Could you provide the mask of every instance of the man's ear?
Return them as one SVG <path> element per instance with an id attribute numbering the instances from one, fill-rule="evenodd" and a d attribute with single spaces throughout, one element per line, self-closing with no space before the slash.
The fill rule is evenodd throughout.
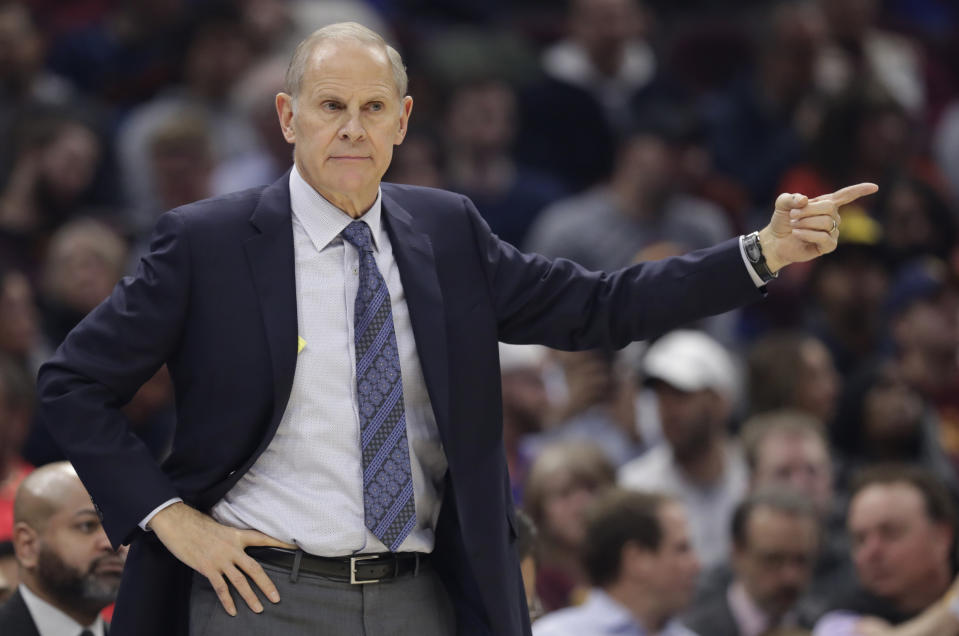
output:
<path id="1" fill-rule="evenodd" d="M 295 133 L 293 125 L 294 108 L 293 103 L 293 99 L 288 93 L 280 92 L 275 96 L 275 103 L 281 131 L 286 141 L 291 144 L 295 144 Z"/>
<path id="2" fill-rule="evenodd" d="M 652 574 L 653 568 L 655 568 L 655 553 L 640 546 L 635 541 L 630 541 L 624 544 L 620 554 L 620 578 L 629 576 L 642 579 L 648 579 Z"/>
<path id="3" fill-rule="evenodd" d="M 40 538 L 38 532 L 26 523 L 21 521 L 14 525 L 12 540 L 16 559 L 21 567 L 28 569 L 32 569 L 36 567 L 38 560 L 38 556 L 40 549 Z"/>
<path id="4" fill-rule="evenodd" d="M 394 145 L 400 145 L 404 140 L 408 130 L 409 121 L 413 105 L 413 100 L 411 96 L 405 96 L 401 103 L 401 112 L 399 124 L 394 140 Z"/>

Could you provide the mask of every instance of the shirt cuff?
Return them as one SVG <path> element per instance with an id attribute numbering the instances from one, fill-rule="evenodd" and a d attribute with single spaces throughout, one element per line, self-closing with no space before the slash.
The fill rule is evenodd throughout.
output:
<path id="1" fill-rule="evenodd" d="M 745 236 L 741 235 L 739 238 L 739 247 L 741 256 L 747 270 L 756 287 L 761 288 L 767 285 L 762 280 L 755 270 L 752 264 L 746 256 L 744 245 Z"/>
<path id="2" fill-rule="evenodd" d="M 176 497 L 168 500 L 158 506 L 139 522 L 139 527 L 143 530 L 148 532 L 151 531 L 148 527 L 149 522 L 162 510 L 176 503 L 184 501 L 180 498 Z"/>

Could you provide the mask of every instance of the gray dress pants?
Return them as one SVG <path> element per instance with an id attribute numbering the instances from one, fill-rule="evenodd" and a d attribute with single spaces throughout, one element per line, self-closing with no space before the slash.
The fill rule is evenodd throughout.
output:
<path id="1" fill-rule="evenodd" d="M 301 572 L 294 583 L 289 572 L 268 564 L 260 563 L 277 588 L 282 601 L 275 605 L 266 599 L 254 585 L 265 611 L 260 614 L 253 613 L 240 596 L 231 588 L 238 616 L 230 617 L 223 608 L 206 578 L 194 572 L 190 606 L 190 636 L 449 636 L 455 633 L 455 618 L 449 597 L 439 577 L 426 562 L 416 575 L 409 574 L 375 583 L 352 585 Z"/>

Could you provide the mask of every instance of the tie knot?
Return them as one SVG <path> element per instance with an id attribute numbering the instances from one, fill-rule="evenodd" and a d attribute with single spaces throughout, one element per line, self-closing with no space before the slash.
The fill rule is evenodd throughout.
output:
<path id="1" fill-rule="evenodd" d="M 368 225 L 363 221 L 352 221 L 341 233 L 345 239 L 360 251 L 372 251 L 372 240 L 371 231 Z"/>

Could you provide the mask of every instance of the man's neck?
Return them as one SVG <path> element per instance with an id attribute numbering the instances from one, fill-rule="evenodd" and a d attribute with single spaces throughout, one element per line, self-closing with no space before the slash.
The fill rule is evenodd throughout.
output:
<path id="1" fill-rule="evenodd" d="M 616 582 L 604 588 L 606 594 L 629 611 L 642 628 L 653 634 L 660 632 L 672 617 L 663 611 L 662 604 L 657 601 L 655 594 L 649 594 L 647 590 L 641 590 L 627 582 Z"/>
<path id="2" fill-rule="evenodd" d="M 700 486 L 711 486 L 720 480 L 724 474 L 726 461 L 725 452 L 725 439 L 721 436 L 713 436 L 708 443 L 696 453 L 692 453 L 686 456 L 674 454 L 675 459 L 678 466 L 691 482 Z"/>

